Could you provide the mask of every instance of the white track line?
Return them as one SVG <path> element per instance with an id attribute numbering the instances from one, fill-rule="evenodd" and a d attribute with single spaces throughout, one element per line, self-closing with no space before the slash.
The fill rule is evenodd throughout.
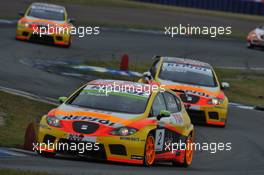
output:
<path id="1" fill-rule="evenodd" d="M 40 102 L 46 103 L 48 104 L 57 105 L 59 104 L 56 99 L 51 98 L 47 97 L 41 97 L 37 95 L 33 94 L 27 92 L 14 89 L 1 86 L 0 87 L 0 91 L 6 92 L 11 94 L 20 96 L 33 100 Z"/>
<path id="2" fill-rule="evenodd" d="M 22 153 L 20 153 L 16 151 L 11 150 L 13 149 L 5 148 L 0 148 L 0 153 L 3 153 L 7 155 L 5 156 L 1 156 L 4 157 L 14 156 L 19 157 L 24 157 L 27 155 L 21 152 Z"/>

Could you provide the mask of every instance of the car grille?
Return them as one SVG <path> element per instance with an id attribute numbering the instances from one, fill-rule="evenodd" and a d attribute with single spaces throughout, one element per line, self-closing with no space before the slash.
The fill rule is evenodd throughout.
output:
<path id="1" fill-rule="evenodd" d="M 199 100 L 201 98 L 199 96 L 193 95 L 187 94 L 189 95 L 184 94 L 180 94 L 180 97 L 183 102 L 186 103 L 196 104 Z"/>
<path id="2" fill-rule="evenodd" d="M 41 29 L 48 30 L 48 26 L 46 25 L 37 25 L 38 29 L 40 30 Z"/>
<path id="3" fill-rule="evenodd" d="M 206 124 L 206 116 L 204 111 L 200 111 L 192 110 L 188 109 L 187 111 L 193 124 Z"/>
<path id="4" fill-rule="evenodd" d="M 214 119 L 218 120 L 219 118 L 219 116 L 217 112 L 209 112 L 208 114 L 210 119 Z"/>
<path id="5" fill-rule="evenodd" d="M 79 151 L 81 150 L 75 149 L 77 150 L 66 149 L 64 148 L 70 148 L 72 144 L 73 145 L 77 145 L 81 143 L 88 143 L 86 142 L 81 142 L 73 141 L 66 139 L 60 139 L 58 143 L 58 145 L 65 145 L 59 150 L 57 150 L 57 152 L 62 153 L 66 153 L 75 155 L 76 154 L 80 154 Z M 98 144 L 96 145 L 100 148 L 97 150 L 85 150 L 84 153 L 80 153 L 84 156 L 89 158 L 102 159 L 106 160 L 106 153 L 105 148 L 103 144 Z M 66 145 L 68 145 L 68 146 L 64 146 Z M 62 149 L 63 147 L 64 149 Z"/>
<path id="6" fill-rule="evenodd" d="M 109 144 L 109 147 L 111 154 L 120 155 L 127 155 L 126 149 L 124 145 L 118 144 Z"/>
<path id="7" fill-rule="evenodd" d="M 56 139 L 57 138 L 51 135 L 46 134 L 43 139 L 43 143 L 47 144 L 52 143 L 54 143 Z"/>
<path id="8" fill-rule="evenodd" d="M 79 121 L 75 121 L 77 122 L 73 122 L 72 126 L 74 131 L 79 133 L 86 134 L 91 134 L 95 132 L 96 132 L 99 127 L 99 125 L 95 123 L 87 122 Z"/>
<path id="9" fill-rule="evenodd" d="M 35 42 L 48 43 L 54 43 L 54 39 L 53 36 L 45 35 L 41 35 L 41 38 L 40 35 L 36 34 L 32 34 L 30 40 Z"/>

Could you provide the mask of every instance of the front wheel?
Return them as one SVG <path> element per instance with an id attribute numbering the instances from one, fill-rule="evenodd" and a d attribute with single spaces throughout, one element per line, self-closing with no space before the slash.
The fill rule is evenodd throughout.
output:
<path id="1" fill-rule="evenodd" d="M 147 137 L 145 144 L 144 163 L 145 166 L 150 166 L 154 164 L 155 156 L 155 140 L 153 135 L 151 134 L 150 133 Z"/>
<path id="2" fill-rule="evenodd" d="M 254 46 L 249 40 L 247 43 L 247 47 L 252 49 L 253 47 L 254 49 Z"/>

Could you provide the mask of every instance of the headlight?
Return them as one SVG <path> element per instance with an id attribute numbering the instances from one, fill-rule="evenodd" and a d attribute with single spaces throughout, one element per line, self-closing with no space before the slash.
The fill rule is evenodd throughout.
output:
<path id="1" fill-rule="evenodd" d="M 207 103 L 210 104 L 215 105 L 219 105 L 223 103 L 224 100 L 219 98 L 213 98 Z"/>
<path id="2" fill-rule="evenodd" d="M 134 128 L 128 127 L 119 127 L 121 128 L 117 128 L 110 132 L 111 135 L 126 136 L 131 135 L 137 132 L 138 130 Z"/>
<path id="3" fill-rule="evenodd" d="M 29 23 L 24 23 L 24 25 L 27 29 L 30 25 Z"/>
<path id="4" fill-rule="evenodd" d="M 30 27 L 30 23 L 23 21 L 21 22 L 19 22 L 19 24 L 21 27 L 28 28 Z"/>
<path id="5" fill-rule="evenodd" d="M 46 118 L 48 125 L 55 127 L 60 127 L 58 128 L 62 127 L 61 122 L 57 117 L 53 116 L 47 116 Z"/>

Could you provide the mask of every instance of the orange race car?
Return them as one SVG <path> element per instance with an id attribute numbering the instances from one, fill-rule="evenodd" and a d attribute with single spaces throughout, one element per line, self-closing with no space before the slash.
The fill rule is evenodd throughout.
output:
<path id="1" fill-rule="evenodd" d="M 126 81 L 110 80 L 95 80 L 88 83 L 72 94 L 69 98 L 63 97 L 60 98 L 61 105 L 42 117 L 38 129 L 36 149 L 41 156 L 52 157 L 59 153 L 71 153 L 78 156 L 94 158 L 127 163 L 142 164 L 149 166 L 153 165 L 155 161 L 165 161 L 180 165 L 187 166 L 191 165 L 194 150 L 192 148 L 194 133 L 194 128 L 181 100 L 173 91 L 140 83 Z"/>
<path id="2" fill-rule="evenodd" d="M 18 21 L 17 26 L 16 35 L 16 39 L 21 40 L 26 40 L 35 41 L 54 44 L 56 45 L 60 45 L 68 48 L 71 44 L 71 35 L 70 33 L 72 25 L 73 19 L 68 19 L 67 13 L 65 7 L 57 5 L 50 4 L 44 3 L 32 3 L 25 13 L 21 12 L 19 13 L 22 18 Z"/>
<path id="3" fill-rule="evenodd" d="M 176 58 L 172 57 L 157 57 L 156 61 L 153 64 L 149 71 L 144 73 L 144 77 L 138 81 L 152 84 L 157 83 L 176 92 L 181 98 L 184 103 L 191 118 L 193 123 L 218 125 L 221 126 L 225 126 L 227 119 L 228 103 L 228 99 L 225 95 L 223 89 L 229 87 L 228 83 L 224 82 L 220 84 L 216 75 L 213 69 L 209 64 L 189 59 Z"/>

